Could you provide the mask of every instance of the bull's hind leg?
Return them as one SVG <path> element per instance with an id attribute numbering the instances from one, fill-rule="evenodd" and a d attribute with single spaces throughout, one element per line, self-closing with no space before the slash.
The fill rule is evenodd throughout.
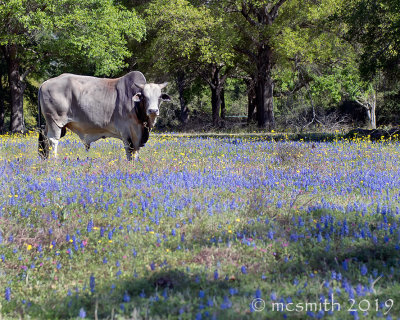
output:
<path id="1" fill-rule="evenodd" d="M 39 130 L 38 145 L 38 152 L 39 156 L 43 159 L 47 159 L 49 155 L 49 142 L 46 135 L 46 131 L 44 129 L 40 128 Z"/>
<path id="2" fill-rule="evenodd" d="M 47 136 L 48 138 L 50 147 L 53 152 L 54 158 L 57 158 L 57 154 L 58 144 L 60 137 L 61 137 L 62 129 L 59 127 L 53 122 L 52 122 L 48 124 Z"/>

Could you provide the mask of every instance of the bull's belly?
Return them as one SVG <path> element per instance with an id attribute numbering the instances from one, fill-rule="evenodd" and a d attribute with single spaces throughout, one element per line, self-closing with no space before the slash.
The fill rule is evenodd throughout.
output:
<path id="1" fill-rule="evenodd" d="M 103 128 L 95 126 L 88 124 L 76 122 L 70 122 L 65 126 L 73 132 L 77 134 L 87 145 L 102 138 L 110 137 L 117 138 L 121 138 L 119 134 L 110 128 Z"/>

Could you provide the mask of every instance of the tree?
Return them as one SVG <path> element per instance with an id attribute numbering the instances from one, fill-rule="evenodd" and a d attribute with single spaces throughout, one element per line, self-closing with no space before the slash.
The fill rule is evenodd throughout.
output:
<path id="1" fill-rule="evenodd" d="M 269 1 L 261 0 L 246 0 L 242 1 L 226 1 L 227 11 L 240 13 L 241 17 L 245 19 L 246 25 L 236 17 L 237 24 L 241 37 L 241 43 L 235 47 L 238 52 L 247 56 L 254 68 L 253 75 L 256 98 L 257 121 L 260 127 L 267 127 L 271 130 L 274 126 L 273 97 L 273 89 L 274 83 L 272 77 L 272 70 L 274 63 L 274 50 L 270 39 L 274 36 L 271 28 L 275 23 L 279 12 L 286 0 Z"/>
<path id="2" fill-rule="evenodd" d="M 233 47 L 235 39 L 228 21 L 224 20 L 224 16 L 221 6 L 213 6 L 199 2 L 196 6 L 185 0 L 175 0 L 171 1 L 159 0 L 150 4 L 146 19 L 150 27 L 155 33 L 152 52 L 156 53 L 158 67 L 175 75 L 177 79 L 183 79 L 185 74 L 194 74 L 202 79 L 209 85 L 211 92 L 212 117 L 214 126 L 220 126 L 220 114 L 223 96 L 223 88 L 230 71 L 233 67 L 234 63 Z"/>
<path id="3" fill-rule="evenodd" d="M 343 7 L 342 16 L 349 26 L 347 36 L 350 41 L 358 43 L 361 47 L 360 71 L 365 78 L 372 79 L 375 74 L 380 70 L 385 72 L 394 76 L 398 76 L 400 71 L 400 2 L 397 0 L 353 0 L 348 2 L 346 7 Z"/>
<path id="4" fill-rule="evenodd" d="M 255 103 L 258 126 L 272 129 L 275 123 L 274 106 L 275 68 L 281 66 L 292 68 L 294 63 L 307 63 L 313 60 L 317 62 L 326 59 L 327 54 L 322 49 L 335 46 L 336 42 L 330 42 L 331 34 L 325 35 L 320 22 L 328 18 L 341 5 L 342 0 L 305 1 L 295 0 L 224 0 L 226 11 L 234 22 L 239 40 L 235 47 L 237 53 L 243 57 L 239 59 L 241 68 L 248 75 L 249 101 L 253 104 L 249 106 L 249 119 Z M 255 99 L 250 98 L 253 96 L 252 89 L 255 95 Z"/>
<path id="5" fill-rule="evenodd" d="M 136 15 L 134 11 L 128 11 L 119 6 L 114 5 L 112 0 L 10 0 L 0 2 L 0 19 L 2 23 L 0 27 L 0 47 L 7 64 L 11 101 L 11 132 L 20 132 L 24 130 L 23 111 L 23 95 L 26 85 L 26 77 L 33 72 L 39 75 L 51 70 L 59 72 L 77 70 L 98 75 L 111 75 L 124 66 L 124 59 L 130 55 L 126 47 L 126 37 L 141 38 L 145 31 L 143 22 Z"/>
<path id="6" fill-rule="evenodd" d="M 398 35 L 400 34 L 400 2 L 397 0 L 351 0 L 343 9 L 341 13 L 341 19 L 348 24 L 347 39 L 357 45 L 360 51 L 359 68 L 363 83 L 354 98 L 357 103 L 366 109 L 370 128 L 376 129 L 376 115 L 378 88 L 381 94 L 388 92 L 390 96 L 395 92 L 399 93 L 398 86 L 399 82 L 398 78 L 400 74 L 400 40 Z M 398 100 L 396 98 L 397 110 L 399 110 Z"/>
<path id="7" fill-rule="evenodd" d="M 0 133 L 2 133 L 4 129 L 4 124 L 6 109 L 5 99 L 7 92 L 5 85 L 6 75 L 6 65 L 4 60 L 0 60 Z M 4 77 L 5 80 L 3 80 L 3 75 Z"/>

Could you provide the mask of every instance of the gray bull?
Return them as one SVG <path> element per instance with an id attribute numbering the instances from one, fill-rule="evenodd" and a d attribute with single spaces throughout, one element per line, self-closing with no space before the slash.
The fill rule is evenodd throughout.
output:
<path id="1" fill-rule="evenodd" d="M 112 137 L 121 139 L 124 144 L 128 160 L 132 160 L 132 155 L 136 158 L 139 150 L 146 142 L 159 114 L 159 106 L 161 101 L 170 101 L 170 97 L 160 92 L 168 83 L 159 84 L 147 83 L 143 74 L 135 70 L 120 78 L 109 79 L 69 74 L 64 74 L 46 81 L 42 84 L 39 90 L 39 119 L 41 111 L 46 121 L 45 131 L 40 130 L 39 137 L 39 154 L 44 158 L 48 158 L 50 146 L 56 158 L 59 139 L 66 134 L 66 127 L 77 134 L 84 143 L 88 151 L 91 143 L 101 138 Z"/>

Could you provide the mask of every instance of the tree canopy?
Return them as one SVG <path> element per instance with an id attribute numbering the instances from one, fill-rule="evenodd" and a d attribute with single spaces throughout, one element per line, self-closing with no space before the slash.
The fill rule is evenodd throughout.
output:
<path id="1" fill-rule="evenodd" d="M 1 74 L 0 125 L 4 122 L 5 115 L 10 115 L 10 130 L 20 131 L 24 130 L 23 98 L 28 81 L 39 82 L 48 77 L 66 72 L 104 76 L 113 76 L 125 71 L 138 68 L 148 76 L 173 81 L 172 91 L 176 89 L 180 106 L 180 120 L 186 124 L 191 109 L 201 108 L 193 103 L 207 97 L 210 106 L 213 126 L 219 127 L 226 114 L 225 94 L 230 102 L 247 96 L 247 104 L 236 112 L 247 115 L 249 123 L 255 118 L 259 127 L 271 130 L 278 124 L 297 122 L 280 119 L 288 116 L 287 111 L 304 118 L 300 127 L 323 122 L 318 118 L 333 112 L 339 112 L 342 104 L 351 101 L 361 106 L 368 117 L 370 126 L 374 127 L 373 121 L 397 121 L 392 110 L 400 110 L 399 51 L 400 3 L 394 0 L 322 0 L 317 2 L 310 0 L 138 0 L 0 0 L 0 46 L 3 59 L 0 70 Z M 376 108 L 378 116 L 372 115 Z"/>
<path id="2" fill-rule="evenodd" d="M 0 46 L 8 66 L 8 78 L 10 87 L 12 103 L 12 109 L 11 131 L 23 131 L 22 98 L 25 86 L 25 77 L 32 72 L 39 74 L 47 73 L 74 72 L 93 73 L 97 75 L 112 75 L 125 66 L 124 59 L 132 54 L 126 48 L 127 37 L 132 37 L 140 40 L 145 31 L 144 23 L 133 11 L 129 11 L 120 6 L 114 4 L 112 0 L 11 0 L 6 2 L 2 1 L 0 8 L 0 18 L 2 22 L 0 29 Z"/>

